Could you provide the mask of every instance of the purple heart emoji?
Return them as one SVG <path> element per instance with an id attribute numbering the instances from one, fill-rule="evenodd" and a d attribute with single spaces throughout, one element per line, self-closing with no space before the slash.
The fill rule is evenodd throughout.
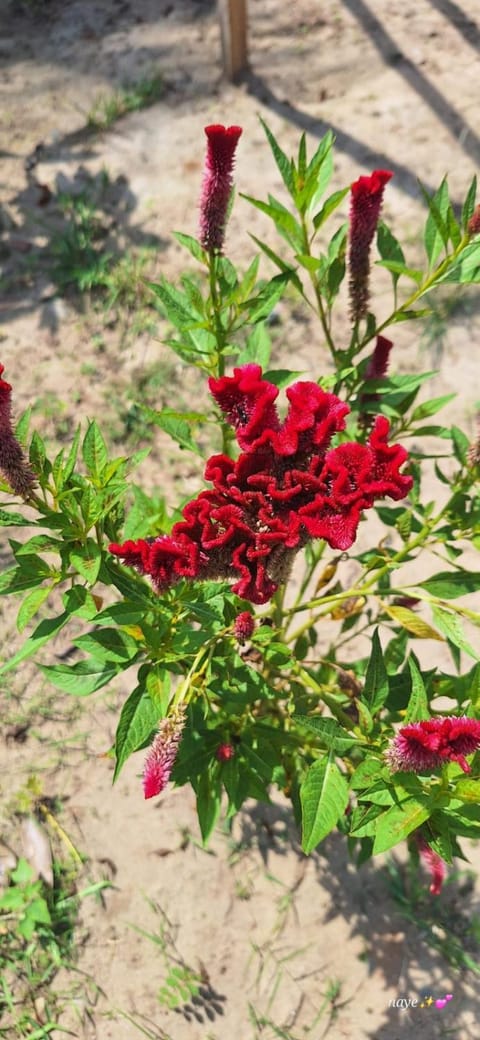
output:
<path id="1" fill-rule="evenodd" d="M 447 1004 L 447 1000 L 445 999 L 437 999 L 435 1002 L 435 1007 L 440 1010 L 444 1008 Z"/>
<path id="2" fill-rule="evenodd" d="M 447 1002 L 453 999 L 453 994 L 446 994 L 445 998 Z"/>

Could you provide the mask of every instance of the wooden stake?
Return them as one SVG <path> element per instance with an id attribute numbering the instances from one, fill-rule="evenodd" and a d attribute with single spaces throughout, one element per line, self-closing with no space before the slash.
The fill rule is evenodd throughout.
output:
<path id="1" fill-rule="evenodd" d="M 234 82 L 240 80 L 248 65 L 247 48 L 247 0 L 218 0 L 218 8 L 220 20 L 224 72 L 227 78 Z"/>

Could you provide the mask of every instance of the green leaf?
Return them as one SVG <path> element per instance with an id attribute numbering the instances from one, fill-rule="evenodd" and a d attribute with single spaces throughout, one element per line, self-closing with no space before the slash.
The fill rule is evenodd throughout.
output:
<path id="1" fill-rule="evenodd" d="M 270 195 L 268 203 L 255 199 L 250 196 L 242 194 L 243 199 L 244 198 L 262 212 L 269 216 L 274 223 L 278 232 L 295 250 L 295 252 L 300 252 L 304 244 L 304 238 L 301 226 L 290 211 Z"/>
<path id="2" fill-rule="evenodd" d="M 346 188 L 335 191 L 324 203 L 321 209 L 313 218 L 313 223 L 316 230 L 323 225 L 331 214 L 341 203 L 351 188 L 347 187 Z"/>
<path id="3" fill-rule="evenodd" d="M 62 598 L 63 605 L 68 615 L 74 614 L 82 619 L 90 621 L 95 618 L 98 612 L 98 608 L 94 598 L 90 592 L 83 586 L 79 585 L 75 585 L 65 592 Z"/>
<path id="4" fill-rule="evenodd" d="M 196 325 L 200 316 L 192 312 L 186 296 L 178 291 L 164 279 L 159 283 L 150 283 L 150 287 L 161 303 L 166 316 L 178 330 L 184 331 Z"/>
<path id="5" fill-rule="evenodd" d="M 198 240 L 189 235 L 179 232 L 174 231 L 173 234 L 177 241 L 188 250 L 195 259 L 205 265 L 208 265 L 208 258 L 206 252 Z"/>
<path id="6" fill-rule="evenodd" d="M 70 450 L 64 465 L 62 475 L 64 484 L 69 480 L 75 468 L 77 459 L 81 433 L 81 427 L 78 425 L 73 439 Z"/>
<path id="7" fill-rule="evenodd" d="M 183 448 L 191 451 L 200 456 L 202 455 L 192 437 L 192 432 L 188 422 L 184 419 L 178 417 L 178 413 L 171 409 L 166 408 L 159 412 L 145 405 L 138 405 L 142 413 L 165 432 Z"/>
<path id="8" fill-rule="evenodd" d="M 95 479 L 100 481 L 105 467 L 108 460 L 108 455 L 105 442 L 96 422 L 93 420 L 89 424 L 82 446 L 82 455 L 89 474 Z"/>
<path id="9" fill-rule="evenodd" d="M 390 271 L 394 276 L 394 282 L 398 281 L 398 277 L 402 275 L 409 278 L 418 285 L 422 283 L 423 276 L 422 272 L 416 269 L 414 269 L 399 261 L 395 260 L 387 259 L 375 262 L 375 266 L 380 266 Z"/>
<path id="10" fill-rule="evenodd" d="M 368 664 L 365 680 L 365 684 L 361 699 L 363 703 L 367 706 L 373 716 L 384 704 L 389 692 L 388 678 L 384 662 L 382 649 L 377 628 L 373 633 L 371 655 Z"/>
<path id="11" fill-rule="evenodd" d="M 405 724 L 421 721 L 430 717 L 430 713 L 428 699 L 422 675 L 420 671 L 413 655 L 410 655 L 408 662 L 412 682 L 411 692 L 404 719 Z"/>
<path id="12" fill-rule="evenodd" d="M 0 508 L 0 526 L 32 526 L 32 522 L 30 519 L 26 519 L 22 514 L 15 512 L 10 512 Z"/>
<path id="13" fill-rule="evenodd" d="M 112 664 L 107 667 L 103 667 L 103 663 L 90 659 L 84 661 L 80 661 L 73 665 L 57 665 L 53 666 L 39 665 L 40 669 L 53 686 L 75 696 L 88 696 L 108 683 L 117 675 L 119 670 L 118 666 Z"/>
<path id="14" fill-rule="evenodd" d="M 69 612 L 65 612 L 55 618 L 42 620 L 37 627 L 30 638 L 28 639 L 17 653 L 0 667 L 0 674 L 5 674 L 15 668 L 19 663 L 35 654 L 41 647 L 56 635 L 67 622 L 70 616 Z"/>
<path id="15" fill-rule="evenodd" d="M 428 639 L 433 639 L 444 642 L 441 635 L 437 631 L 414 612 L 408 608 L 382 603 L 383 610 L 395 621 L 417 638 Z"/>
<path id="16" fill-rule="evenodd" d="M 340 726 L 335 719 L 316 716 L 305 716 L 297 714 L 292 716 L 294 721 L 307 728 L 313 731 L 319 739 L 321 743 L 331 750 L 340 755 L 347 751 L 353 746 L 358 743 L 358 739 Z"/>
<path id="17" fill-rule="evenodd" d="M 281 148 L 264 120 L 260 116 L 260 121 L 268 140 L 277 166 L 281 175 L 283 181 L 290 195 L 293 197 L 295 193 L 295 181 L 291 162 Z"/>
<path id="18" fill-rule="evenodd" d="M 240 305 L 240 310 L 247 313 L 249 322 L 253 324 L 268 317 L 283 294 L 290 279 L 289 273 L 282 273 L 273 277 L 261 290 L 256 296 L 246 301 Z"/>
<path id="19" fill-rule="evenodd" d="M 140 648 L 137 640 L 127 633 L 113 628 L 105 628 L 80 636 L 73 641 L 75 645 L 95 659 L 101 662 L 117 662 L 122 664 L 131 663 L 138 655 Z"/>
<path id="20" fill-rule="evenodd" d="M 470 442 L 469 440 L 463 431 L 454 425 L 451 429 L 451 433 L 455 456 L 462 465 L 467 465 Z"/>
<path id="21" fill-rule="evenodd" d="M 429 211 L 424 230 L 424 241 L 430 267 L 433 267 L 443 247 L 447 248 L 449 239 L 448 220 L 448 212 L 450 204 L 447 181 L 445 177 L 437 192 L 431 197 L 419 181 L 419 185 L 423 196 L 428 205 Z"/>
<path id="22" fill-rule="evenodd" d="M 329 756 L 315 762 L 310 767 L 300 789 L 300 795 L 302 810 L 302 848 L 307 855 L 329 834 L 345 811 L 348 800 L 348 784 L 335 763 L 332 751 Z"/>
<path id="23" fill-rule="evenodd" d="M 395 805 L 379 816 L 376 822 L 376 831 L 373 851 L 374 855 L 384 852 L 395 846 L 428 819 L 432 811 L 425 803 L 416 798 L 409 797 L 400 805 Z"/>
<path id="24" fill-rule="evenodd" d="M 24 628 L 35 615 L 41 606 L 48 597 L 51 591 L 51 586 L 48 585 L 35 588 L 24 599 L 18 612 L 16 622 L 19 632 L 23 632 Z"/>
<path id="25" fill-rule="evenodd" d="M 411 421 L 413 422 L 417 422 L 434 415 L 444 407 L 448 403 L 456 397 L 456 393 L 450 393 L 426 401 L 416 407 L 412 414 Z"/>
<path id="26" fill-rule="evenodd" d="M 281 389 L 290 385 L 296 379 L 303 374 L 301 371 L 293 371 L 285 369 L 276 369 L 274 370 L 269 370 L 265 372 L 263 378 Z"/>
<path id="27" fill-rule="evenodd" d="M 148 672 L 146 679 L 146 685 L 147 691 L 152 701 L 158 708 L 161 714 L 160 717 L 166 716 L 171 696 L 171 680 L 170 675 L 161 665 L 153 665 Z"/>
<path id="28" fill-rule="evenodd" d="M 430 578 L 418 583 L 418 587 L 424 589 L 431 595 L 439 598 L 448 600 L 457 598 L 480 590 L 480 572 L 453 571 L 440 572 Z"/>
<path id="29" fill-rule="evenodd" d="M 477 187 L 477 177 L 474 175 L 467 194 L 462 210 L 462 226 L 465 231 L 467 230 L 467 226 L 470 219 L 473 214 L 475 206 Z"/>
<path id="30" fill-rule="evenodd" d="M 451 613 L 433 603 L 432 610 L 434 620 L 439 629 L 448 640 L 455 646 L 465 652 L 475 660 L 480 660 L 480 655 L 471 645 L 464 632 L 462 621 L 458 615 Z"/>
<path id="31" fill-rule="evenodd" d="M 384 764 L 376 759 L 368 757 L 357 767 L 350 780 L 350 785 L 353 790 L 361 790 L 377 783 L 384 769 Z"/>
<path id="32" fill-rule="evenodd" d="M 221 803 L 221 789 L 218 777 L 209 775 L 209 770 L 205 769 L 201 775 L 197 790 L 197 811 L 203 844 L 207 843 L 214 828 L 219 815 Z"/>
<path id="33" fill-rule="evenodd" d="M 454 797 L 460 799 L 462 802 L 480 804 L 480 780 L 467 777 L 461 777 L 455 784 L 455 788 Z"/>
<path id="34" fill-rule="evenodd" d="M 329 129 L 319 143 L 316 151 L 309 164 L 307 174 L 308 181 L 311 186 L 306 200 L 311 211 L 315 210 L 329 185 L 333 171 L 333 150 L 334 136 L 332 131 Z"/>
<path id="35" fill-rule="evenodd" d="M 271 349 L 271 340 L 265 323 L 259 321 L 254 326 L 247 338 L 245 345 L 238 355 L 237 360 L 238 365 L 243 365 L 253 362 L 259 364 L 263 370 L 267 370 L 270 359 Z"/>
<path id="36" fill-rule="evenodd" d="M 250 232 L 251 238 L 272 262 L 276 266 L 284 273 L 288 273 L 291 283 L 295 285 L 299 292 L 302 293 L 302 284 L 294 268 L 288 264 L 264 242 L 263 242 Z"/>
<path id="37" fill-rule="evenodd" d="M 23 413 L 17 423 L 16 422 L 15 432 L 17 440 L 19 441 L 23 448 L 26 448 L 32 412 L 32 408 L 29 406 Z"/>
<path id="38" fill-rule="evenodd" d="M 102 560 L 102 553 L 98 543 L 91 538 L 87 538 L 84 544 L 78 547 L 71 549 L 69 558 L 71 566 L 74 567 L 78 574 L 83 578 L 91 585 L 96 583 Z"/>
<path id="39" fill-rule="evenodd" d="M 122 767 L 129 756 L 141 747 L 149 737 L 152 731 L 162 717 L 162 712 L 159 704 L 152 701 L 143 684 L 134 689 L 123 706 L 117 729 L 115 741 L 115 750 L 116 762 L 113 780 L 117 779 Z"/>

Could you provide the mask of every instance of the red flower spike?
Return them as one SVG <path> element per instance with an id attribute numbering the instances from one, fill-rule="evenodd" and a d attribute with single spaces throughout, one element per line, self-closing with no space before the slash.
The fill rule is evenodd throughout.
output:
<path id="1" fill-rule="evenodd" d="M 397 771 L 429 772 L 449 761 L 456 761 L 465 773 L 470 773 L 470 768 L 464 756 L 474 753 L 480 746 L 480 721 L 466 716 L 456 716 L 442 717 L 438 716 L 427 720 L 410 724 L 401 728 L 391 742 L 385 756 L 392 770 Z"/>
<path id="2" fill-rule="evenodd" d="M 243 129 L 235 125 L 227 128 L 222 125 L 211 125 L 204 128 L 207 139 L 207 150 L 200 206 L 200 240 L 203 247 L 210 253 L 222 251 L 228 214 L 228 210 L 233 184 L 234 157 L 237 144 Z"/>
<path id="3" fill-rule="evenodd" d="M 0 471 L 12 489 L 14 493 L 23 498 L 28 499 L 36 484 L 35 476 L 19 442 L 14 433 L 12 425 L 11 408 L 11 398 L 12 388 L 10 384 L 2 378 L 4 366 L 0 364 Z"/>
<path id="4" fill-rule="evenodd" d="M 244 611 L 239 614 L 235 619 L 233 627 L 233 630 L 235 637 L 239 643 L 244 644 L 246 640 L 250 639 L 255 629 L 255 622 L 254 618 L 250 612 Z"/>
<path id="5" fill-rule="evenodd" d="M 440 895 L 443 884 L 447 874 L 445 862 L 441 858 L 429 845 L 420 833 L 415 832 L 414 836 L 420 857 L 431 875 L 431 883 L 429 887 L 430 893 L 435 896 Z"/>
<path id="6" fill-rule="evenodd" d="M 267 603 L 279 585 L 287 580 L 295 554 L 313 537 L 325 539 L 333 549 L 346 550 L 353 544 L 362 512 L 381 497 L 402 498 L 412 487 L 412 479 L 399 472 L 408 455 L 401 446 L 387 444 L 389 422 L 379 415 L 366 444 L 346 443 L 330 449 L 332 435 L 344 429 L 348 406 L 313 382 L 297 382 L 288 389 L 289 410 L 282 424 L 276 410 L 277 387 L 262 378 L 262 371 L 256 364 L 235 368 L 233 376 L 210 380 L 211 393 L 234 428 L 242 451 L 236 461 L 224 455 L 213 455 L 206 464 L 205 477 L 214 486 L 183 507 L 183 519 L 175 524 L 169 536 L 111 546 L 111 552 L 150 577 L 159 591 L 183 578 L 200 580 L 223 579 L 232 582 L 233 592 L 255 604 Z"/>
<path id="7" fill-rule="evenodd" d="M 379 379 L 385 376 L 388 370 L 389 356 L 391 350 L 393 346 L 393 342 L 381 335 L 378 334 L 374 351 L 368 362 L 365 372 L 365 379 Z"/>
<path id="8" fill-rule="evenodd" d="M 180 743 L 185 722 L 185 709 L 181 707 L 170 716 L 160 721 L 157 733 L 145 759 L 143 777 L 144 798 L 148 799 L 162 792 L 168 784 Z"/>
<path id="9" fill-rule="evenodd" d="M 467 227 L 468 235 L 472 236 L 476 235 L 480 233 L 480 205 L 477 205 L 473 213 L 468 222 Z"/>
<path id="10" fill-rule="evenodd" d="M 235 748 L 230 744 L 224 743 L 219 745 L 216 751 L 216 757 L 218 761 L 222 763 L 230 761 L 234 757 L 235 753 Z"/>
<path id="11" fill-rule="evenodd" d="M 384 188 L 393 175 L 391 171 L 377 170 L 368 176 L 362 176 L 351 185 L 351 198 L 349 240 L 349 268 L 350 280 L 349 285 L 351 318 L 355 324 L 367 314 L 369 295 L 370 248 L 376 231 L 383 199 Z"/>

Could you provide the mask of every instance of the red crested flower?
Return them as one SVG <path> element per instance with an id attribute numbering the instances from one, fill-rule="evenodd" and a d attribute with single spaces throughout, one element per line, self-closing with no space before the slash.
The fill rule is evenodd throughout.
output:
<path id="1" fill-rule="evenodd" d="M 21 497 L 28 498 L 35 486 L 36 482 L 34 474 L 20 444 L 13 431 L 11 412 L 11 398 L 12 386 L 2 378 L 4 366 L 0 364 L 0 471 L 14 492 Z"/>
<path id="2" fill-rule="evenodd" d="M 255 619 L 249 611 L 244 611 L 237 615 L 234 622 L 233 629 L 234 635 L 238 642 L 242 644 L 252 636 L 255 629 Z"/>
<path id="3" fill-rule="evenodd" d="M 158 731 L 148 751 L 144 765 L 143 778 L 144 798 L 148 799 L 162 792 L 168 784 L 179 747 L 185 722 L 185 709 L 181 707 L 159 723 Z"/>
<path id="4" fill-rule="evenodd" d="M 219 762 L 223 763 L 229 761 L 234 757 L 235 753 L 235 749 L 233 745 L 225 743 L 221 743 L 218 747 L 216 751 L 216 757 Z"/>
<path id="5" fill-rule="evenodd" d="M 294 556 L 312 538 L 324 538 L 332 548 L 346 550 L 353 544 L 362 512 L 386 495 L 396 500 L 403 498 L 412 487 L 412 479 L 399 471 L 408 458 L 404 447 L 388 444 L 389 420 L 378 415 L 366 444 L 344 443 L 331 448 L 332 436 L 344 429 L 348 406 L 313 382 L 296 382 L 287 391 L 289 410 L 282 422 L 276 410 L 277 387 L 262 378 L 261 367 L 253 364 L 234 369 L 233 376 L 209 380 L 211 393 L 233 427 L 242 450 L 236 461 L 225 455 L 213 455 L 206 464 L 205 479 L 213 485 L 184 507 L 181 520 L 174 525 L 170 534 L 150 540 L 110 545 L 110 551 L 144 574 L 150 575 L 159 591 L 183 579 L 224 579 L 233 582 L 233 592 L 255 604 L 265 604 L 288 577 Z"/>
<path id="6" fill-rule="evenodd" d="M 429 888 L 430 893 L 435 896 L 440 895 L 443 884 L 447 874 L 446 865 L 439 855 L 431 848 L 420 832 L 414 832 L 413 836 L 421 859 L 430 873 L 431 881 Z"/>
<path id="7" fill-rule="evenodd" d="M 225 127 L 221 125 L 211 125 L 204 128 L 207 139 L 207 150 L 200 206 L 200 240 L 203 247 L 209 252 L 222 252 L 229 205 L 233 184 L 233 173 L 235 150 L 243 129 L 238 126 Z"/>
<path id="8" fill-rule="evenodd" d="M 401 728 L 391 742 L 386 752 L 386 758 L 393 771 L 427 772 L 437 768 L 449 761 L 456 761 L 465 773 L 471 772 L 465 756 L 474 753 L 480 746 L 480 721 L 466 716 L 454 716 L 442 717 L 438 716 L 427 720 L 409 724 Z"/>
<path id="9" fill-rule="evenodd" d="M 377 228 L 385 187 L 393 175 L 391 171 L 376 170 L 370 175 L 361 177 L 351 185 L 351 199 L 349 237 L 349 270 L 350 280 L 349 284 L 351 319 L 355 323 L 365 316 L 368 308 L 369 292 L 370 248 Z"/>

